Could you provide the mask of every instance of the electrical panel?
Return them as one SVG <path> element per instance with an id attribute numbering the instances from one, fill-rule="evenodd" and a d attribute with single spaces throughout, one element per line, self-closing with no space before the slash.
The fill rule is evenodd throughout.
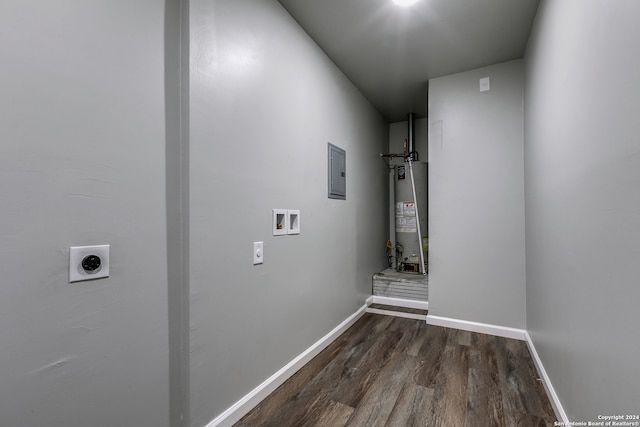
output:
<path id="1" fill-rule="evenodd" d="M 328 197 L 335 199 L 346 199 L 346 154 L 344 150 L 330 143 L 328 145 Z"/>

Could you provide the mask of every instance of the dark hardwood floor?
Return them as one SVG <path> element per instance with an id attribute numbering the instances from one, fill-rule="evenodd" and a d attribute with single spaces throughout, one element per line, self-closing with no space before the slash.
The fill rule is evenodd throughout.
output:
<path id="1" fill-rule="evenodd" d="M 342 335 L 282 385 L 237 423 L 237 427 L 336 426 L 469 426 L 552 426 L 556 418 L 534 366 L 525 342 L 487 335 L 429 325 L 425 321 L 367 313 Z"/>

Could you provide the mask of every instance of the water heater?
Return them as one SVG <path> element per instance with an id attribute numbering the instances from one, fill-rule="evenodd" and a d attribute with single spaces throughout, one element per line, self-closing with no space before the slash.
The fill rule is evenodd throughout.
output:
<path id="1" fill-rule="evenodd" d="M 396 262 L 400 270 L 418 272 L 427 271 L 426 264 L 424 270 L 420 268 L 420 251 L 424 250 L 428 244 L 428 162 L 414 161 L 412 163 L 416 200 L 414 200 L 409 162 L 395 166 L 395 202 L 395 226 L 396 248 L 402 251 L 402 255 L 395 253 L 399 257 Z M 427 259 L 427 254 L 425 250 L 424 255 L 425 264 Z M 418 235 L 418 220 L 420 230 L 421 236 Z"/>

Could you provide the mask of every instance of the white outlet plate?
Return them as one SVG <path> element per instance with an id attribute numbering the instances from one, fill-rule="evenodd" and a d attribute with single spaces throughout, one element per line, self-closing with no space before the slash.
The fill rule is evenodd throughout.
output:
<path id="1" fill-rule="evenodd" d="M 109 276 L 109 261 L 110 245 L 98 245 L 96 246 L 84 246 L 70 247 L 69 255 L 69 282 L 74 282 L 97 279 L 107 277 Z M 90 255 L 96 255 L 100 257 L 101 263 L 99 268 L 91 272 L 83 270 L 82 263 L 83 259 Z"/>
<path id="2" fill-rule="evenodd" d="M 479 81 L 479 88 L 480 92 L 490 91 L 490 77 L 484 77 L 486 78 L 481 78 Z"/>
<path id="3" fill-rule="evenodd" d="M 261 264 L 263 263 L 264 253 L 264 251 L 263 242 L 254 242 L 253 245 L 253 263 L 254 265 Z"/>

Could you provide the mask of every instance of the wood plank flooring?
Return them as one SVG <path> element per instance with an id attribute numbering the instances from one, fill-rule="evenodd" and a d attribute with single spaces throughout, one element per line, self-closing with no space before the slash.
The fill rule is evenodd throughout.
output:
<path id="1" fill-rule="evenodd" d="M 525 343 L 521 341 L 430 325 L 418 320 L 367 313 L 348 330 L 233 426 L 240 427 L 324 426 L 328 427 L 417 426 L 551 426 L 556 419 Z"/>

